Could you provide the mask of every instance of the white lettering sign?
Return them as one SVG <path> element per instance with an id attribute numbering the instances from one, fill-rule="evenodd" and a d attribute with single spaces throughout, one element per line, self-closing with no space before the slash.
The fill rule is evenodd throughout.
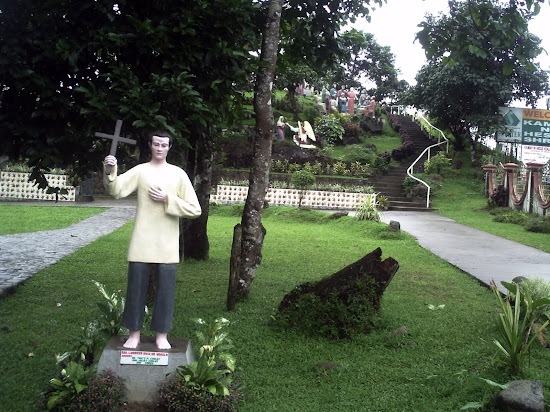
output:
<path id="1" fill-rule="evenodd" d="M 151 352 L 147 351 L 125 350 L 121 350 L 121 359 L 119 363 L 129 365 L 131 364 L 136 365 L 151 365 L 164 366 L 168 365 L 169 354 L 166 352 Z"/>

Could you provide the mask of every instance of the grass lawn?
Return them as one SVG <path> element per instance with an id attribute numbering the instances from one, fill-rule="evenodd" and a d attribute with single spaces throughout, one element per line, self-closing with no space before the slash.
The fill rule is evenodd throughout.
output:
<path id="1" fill-rule="evenodd" d="M 0 217 L 1 215 L 0 235 L 32 232 L 64 228 L 76 223 L 101 212 L 105 210 L 104 208 L 86 207 L 50 206 L 26 206 L 6 204 L 0 204 Z"/>
<path id="2" fill-rule="evenodd" d="M 486 378 L 503 384 L 512 378 L 494 363 L 495 347 L 490 343 L 496 336 L 497 303 L 492 293 L 469 276 L 422 248 L 407 234 L 390 234 L 383 223 L 359 222 L 348 216 L 335 220 L 320 212 L 273 207 L 266 210 L 263 221 L 267 231 L 263 251 L 263 260 L 257 272 L 248 300 L 238 304 L 234 311 L 226 312 L 225 307 L 233 226 L 240 221 L 239 207 L 212 207 L 209 220 L 210 258 L 207 262 L 187 261 L 179 266 L 173 337 L 193 337 L 195 325 L 190 319 L 200 317 L 208 321 L 223 315 L 233 323 L 228 330 L 234 342 L 238 379 L 245 385 L 245 398 L 238 411 L 457 411 L 469 401 L 486 401 L 498 391 L 479 378 Z M 58 263 L 40 272 L 0 303 L 0 339 L 4 353 L 0 360 L 3 378 L 0 382 L 1 409 L 8 411 L 34 411 L 39 392 L 55 374 L 55 355 L 72 349 L 81 327 L 99 314 L 96 304 L 102 301 L 91 280 L 97 280 L 112 289 L 125 289 L 127 264 L 125 260 L 132 222 L 63 259 Z M 317 280 L 357 260 L 377 247 L 382 247 L 383 258 L 391 256 L 399 262 L 400 268 L 384 294 L 380 327 L 371 334 L 340 342 L 309 338 L 291 330 L 281 331 L 270 327 L 270 320 L 283 296 L 299 283 Z M 548 399 L 550 376 L 550 351 L 535 345 L 525 378 L 542 380 Z M 387 338 L 387 334 L 402 326 L 407 327 L 408 335 Z M 333 370 L 315 366 L 323 362 L 338 364 Z M 446 305 L 435 310 L 428 305 Z"/>

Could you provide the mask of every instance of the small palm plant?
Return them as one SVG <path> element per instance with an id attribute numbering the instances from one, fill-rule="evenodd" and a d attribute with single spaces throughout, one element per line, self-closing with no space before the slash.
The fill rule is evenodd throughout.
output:
<path id="1" fill-rule="evenodd" d="M 550 303 L 550 299 L 543 298 L 533 301 L 530 294 L 527 290 L 523 290 L 517 283 L 502 282 L 502 285 L 512 293 L 505 298 L 503 297 L 494 281 L 491 281 L 491 287 L 495 294 L 503 312 L 500 314 L 496 325 L 501 338 L 493 341 L 499 350 L 505 364 L 509 366 L 512 372 L 521 376 L 524 369 L 525 358 L 530 352 L 531 345 L 544 330 L 548 325 L 550 321 L 546 321 L 541 327 L 535 330 L 533 316 L 534 311 L 543 305 Z M 510 296 L 514 296 L 514 301 Z"/>

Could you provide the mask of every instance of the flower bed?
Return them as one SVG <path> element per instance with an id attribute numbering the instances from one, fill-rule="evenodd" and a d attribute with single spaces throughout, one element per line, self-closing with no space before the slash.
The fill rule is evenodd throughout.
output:
<path id="1" fill-rule="evenodd" d="M 375 202 L 376 195 L 372 193 L 367 194 L 363 193 L 334 192 L 307 190 L 302 198 L 302 206 L 317 209 L 336 209 L 349 210 L 356 209 L 364 203 L 369 198 L 371 202 Z M 246 199 L 248 191 L 248 186 L 236 186 L 218 185 L 216 194 L 211 196 L 211 201 L 226 205 L 244 203 Z M 273 206 L 298 206 L 300 198 L 300 191 L 296 189 L 283 189 L 269 188 L 266 197 L 266 201 Z"/>
<path id="2" fill-rule="evenodd" d="M 14 172 L 0 172 L 0 199 L 19 200 L 56 200 L 55 194 L 47 194 L 45 190 L 39 189 L 33 182 L 29 182 L 30 173 Z M 59 195 L 58 201 L 75 201 L 75 195 L 76 191 L 74 187 L 68 185 L 68 176 L 64 175 L 60 175 L 46 174 L 49 185 L 53 187 L 59 187 L 68 191 L 68 194 L 63 195 Z"/>

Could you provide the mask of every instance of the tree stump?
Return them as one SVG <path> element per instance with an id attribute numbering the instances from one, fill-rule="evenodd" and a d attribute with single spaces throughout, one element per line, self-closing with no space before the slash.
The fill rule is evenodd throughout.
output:
<path id="1" fill-rule="evenodd" d="M 358 332 L 362 333 L 367 332 L 375 323 L 378 316 L 382 295 L 399 267 L 398 262 L 392 258 L 381 260 L 382 250 L 377 248 L 366 256 L 335 273 L 317 282 L 301 284 L 283 298 L 278 309 L 282 319 L 290 326 L 303 329 L 306 333 L 340 339 L 349 337 Z"/>

